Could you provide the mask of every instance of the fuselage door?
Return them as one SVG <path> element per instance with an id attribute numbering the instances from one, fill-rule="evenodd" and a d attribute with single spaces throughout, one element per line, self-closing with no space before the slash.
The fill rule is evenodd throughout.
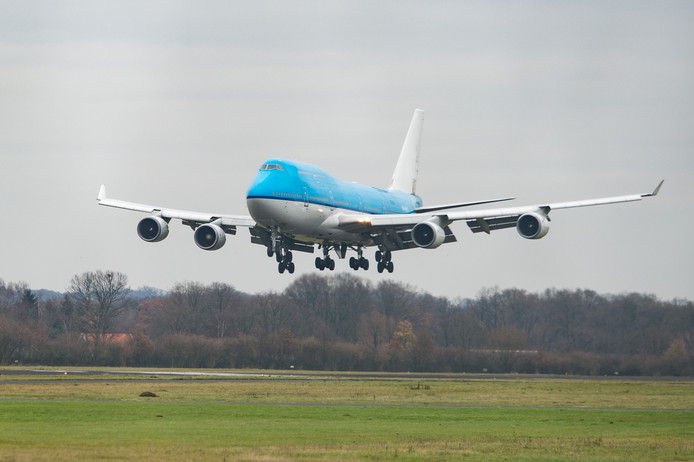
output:
<path id="1" fill-rule="evenodd" d="M 303 197 L 304 207 L 308 207 L 309 205 L 309 198 L 307 188 L 306 186 L 303 186 Z"/>

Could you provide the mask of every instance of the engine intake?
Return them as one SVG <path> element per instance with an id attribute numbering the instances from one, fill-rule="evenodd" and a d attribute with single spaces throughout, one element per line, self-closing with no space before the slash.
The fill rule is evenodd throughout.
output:
<path id="1" fill-rule="evenodd" d="M 411 233 L 413 242 L 419 247 L 432 249 L 438 247 L 445 242 L 445 232 L 441 227 L 434 223 L 425 221 L 417 224 L 413 227 Z"/>
<path id="2" fill-rule="evenodd" d="M 167 237 L 169 232 L 168 223 L 163 218 L 156 216 L 152 216 L 142 219 L 137 226 L 137 233 L 140 238 L 147 242 L 157 242 L 161 241 Z"/>
<path id="3" fill-rule="evenodd" d="M 218 250 L 226 243 L 226 236 L 222 228 L 212 223 L 199 226 L 194 233 L 194 240 L 198 247 L 204 250 Z"/>
<path id="4" fill-rule="evenodd" d="M 530 239 L 539 239 L 545 236 L 549 230 L 549 222 L 546 216 L 542 214 L 531 212 L 532 213 L 527 213 L 519 217 L 516 226 L 518 232 L 523 238 Z"/>

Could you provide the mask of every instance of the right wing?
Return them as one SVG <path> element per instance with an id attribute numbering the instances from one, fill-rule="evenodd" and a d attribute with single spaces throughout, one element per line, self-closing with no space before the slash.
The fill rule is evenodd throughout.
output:
<path id="1" fill-rule="evenodd" d="M 181 219 L 183 224 L 191 226 L 194 229 L 203 224 L 216 224 L 222 228 L 226 234 L 235 234 L 237 226 L 246 227 L 252 227 L 256 225 L 255 221 L 250 216 L 206 213 L 173 209 L 162 207 L 107 198 L 105 186 L 101 185 L 97 199 L 100 205 L 123 209 L 148 213 L 161 218 L 167 222 L 171 219 Z"/>
<path id="2" fill-rule="evenodd" d="M 665 180 L 662 180 L 652 192 L 595 199 L 514 207 L 483 209 L 471 211 L 459 211 L 436 213 L 436 207 L 432 213 L 388 214 L 379 215 L 363 214 L 346 214 L 339 217 L 338 227 L 344 231 L 369 233 L 378 242 L 379 238 L 391 251 L 421 246 L 414 243 L 412 238 L 414 226 L 425 224 L 441 234 L 445 238 L 441 243 L 455 242 L 455 237 L 448 226 L 455 221 L 466 221 L 472 233 L 484 232 L 488 234 L 492 231 L 518 226 L 522 236 L 531 239 L 541 238 L 547 233 L 550 210 L 572 208 L 638 201 L 645 197 L 656 196 Z M 529 217 L 525 224 L 519 224 L 519 219 L 525 216 Z"/>

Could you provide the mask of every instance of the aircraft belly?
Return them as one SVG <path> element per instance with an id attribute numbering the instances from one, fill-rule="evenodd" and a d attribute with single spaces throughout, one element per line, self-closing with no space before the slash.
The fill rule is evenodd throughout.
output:
<path id="1" fill-rule="evenodd" d="M 331 220 L 336 210 L 322 205 L 308 204 L 301 201 L 261 198 L 248 198 L 247 203 L 248 209 L 251 215 L 256 222 L 267 228 L 278 227 L 280 232 L 290 234 L 301 240 L 320 243 L 326 240 L 358 244 L 367 244 L 361 234 L 349 233 L 336 228 L 337 220 Z"/>

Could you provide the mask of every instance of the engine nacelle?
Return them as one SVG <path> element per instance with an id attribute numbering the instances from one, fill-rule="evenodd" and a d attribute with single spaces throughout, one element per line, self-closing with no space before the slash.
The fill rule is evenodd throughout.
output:
<path id="1" fill-rule="evenodd" d="M 419 247 L 432 249 L 438 247 L 445 242 L 445 231 L 438 225 L 431 222 L 425 221 L 417 224 L 412 228 L 411 234 L 413 242 Z"/>
<path id="2" fill-rule="evenodd" d="M 523 238 L 530 239 L 539 239 L 545 236 L 549 230 L 549 222 L 546 216 L 542 214 L 531 212 L 532 213 L 527 213 L 519 217 L 516 226 L 518 232 Z"/>
<path id="3" fill-rule="evenodd" d="M 158 216 L 149 216 L 140 221 L 137 226 L 137 233 L 140 238 L 147 242 L 157 242 L 161 241 L 167 237 L 169 232 L 168 223 L 162 218 Z"/>
<path id="4" fill-rule="evenodd" d="M 204 250 L 218 250 L 226 243 L 226 236 L 222 228 L 212 223 L 199 226 L 194 233 L 194 240 L 198 247 Z"/>

